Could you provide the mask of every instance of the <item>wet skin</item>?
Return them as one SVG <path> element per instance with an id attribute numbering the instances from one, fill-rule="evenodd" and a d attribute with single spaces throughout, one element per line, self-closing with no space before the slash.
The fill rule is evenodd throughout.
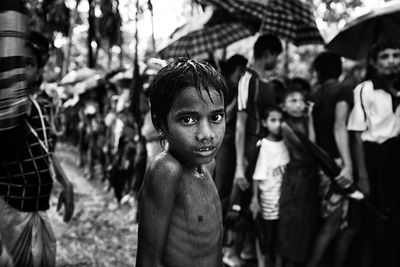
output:
<path id="1" fill-rule="evenodd" d="M 223 99 L 215 90 L 210 90 L 210 98 L 206 91 L 202 90 L 204 100 L 195 88 L 189 87 L 180 92 L 177 96 L 167 116 L 167 126 L 164 134 L 169 144 L 168 150 L 158 155 L 150 164 L 147 170 L 141 193 L 139 211 L 138 249 L 136 266 L 140 267 L 145 266 L 153 267 L 162 266 L 187 266 L 212 267 L 222 266 L 222 217 L 220 201 L 212 177 L 214 163 L 213 159 L 223 139 L 225 128 L 224 106 Z"/>

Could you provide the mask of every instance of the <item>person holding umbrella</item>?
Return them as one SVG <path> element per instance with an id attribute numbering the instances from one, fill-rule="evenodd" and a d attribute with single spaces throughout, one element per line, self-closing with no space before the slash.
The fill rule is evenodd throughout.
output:
<path id="1" fill-rule="evenodd" d="M 313 62 L 312 67 L 317 77 L 317 85 L 311 98 L 314 103 L 312 112 L 317 145 L 326 151 L 331 158 L 343 169 L 336 178 L 340 184 L 350 184 L 353 180 L 353 167 L 350 150 L 349 135 L 346 126 L 347 119 L 349 114 L 352 103 L 352 87 L 346 83 L 338 81 L 342 71 L 342 64 L 341 57 L 331 52 L 326 51 L 317 55 Z M 321 172 L 321 190 L 323 195 L 322 202 L 322 215 L 324 219 L 323 225 L 316 239 L 309 263 L 308 267 L 318 266 L 323 257 L 326 252 L 329 245 L 336 236 L 339 236 L 338 241 L 335 245 L 335 255 L 334 266 L 343 266 L 346 256 L 346 252 L 351 239 L 354 234 L 349 228 L 347 221 L 347 215 L 349 203 L 344 197 L 337 193 L 332 192 L 332 183 L 330 178 L 325 174 Z M 346 248 L 341 250 L 338 248 Z"/>
<path id="2" fill-rule="evenodd" d="M 365 193 L 369 194 L 369 198 L 378 208 L 386 213 L 387 219 L 381 218 L 370 213 L 366 214 L 366 226 L 362 229 L 363 245 L 361 266 L 400 266 L 400 259 L 398 255 L 400 248 L 400 196 L 399 192 L 400 182 L 399 152 L 400 148 L 400 101 L 399 97 L 400 87 L 400 44 L 398 40 L 380 39 L 373 46 L 370 51 L 371 61 L 373 72 L 366 81 L 358 85 L 354 90 L 354 106 L 350 114 L 347 129 L 355 132 L 355 160 L 355 164 L 359 178 L 358 185 Z"/>

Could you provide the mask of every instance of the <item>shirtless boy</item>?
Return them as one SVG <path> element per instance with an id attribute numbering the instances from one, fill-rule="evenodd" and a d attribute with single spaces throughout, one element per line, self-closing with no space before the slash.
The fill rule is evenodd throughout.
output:
<path id="1" fill-rule="evenodd" d="M 225 131 L 225 116 L 224 97 L 226 90 L 226 84 L 222 77 L 210 66 L 192 59 L 180 58 L 160 70 L 153 81 L 150 88 L 150 98 L 152 119 L 155 126 L 162 139 L 168 143 L 168 148 L 156 157 L 149 165 L 140 194 L 139 215 L 138 246 L 136 267 L 143 267 L 173 266 L 182 267 L 189 266 L 206 267 L 222 266 L 222 222 L 221 207 L 216 188 L 212 179 L 212 175 L 215 163 L 214 158 L 221 144 Z"/>

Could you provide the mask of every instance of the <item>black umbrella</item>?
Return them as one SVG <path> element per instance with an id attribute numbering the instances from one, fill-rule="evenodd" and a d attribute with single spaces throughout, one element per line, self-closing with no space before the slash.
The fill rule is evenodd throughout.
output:
<path id="1" fill-rule="evenodd" d="M 335 36 L 326 46 L 327 49 L 340 55 L 354 60 L 367 58 L 368 53 L 372 45 L 380 39 L 387 38 L 385 39 L 397 38 L 398 40 L 400 33 L 400 2 L 396 1 L 391 1 L 379 7 L 375 7 L 369 12 L 351 21 L 341 30 Z"/>
<path id="2" fill-rule="evenodd" d="M 386 218 L 388 217 L 375 207 L 364 193 L 360 189 L 357 185 L 353 183 L 348 186 L 344 186 L 340 185 L 336 178 L 340 175 L 341 169 L 331 157 L 321 148 L 309 140 L 304 134 L 297 130 L 288 122 L 282 125 L 289 131 L 301 142 L 323 171 L 328 177 L 332 183 L 334 192 L 338 193 L 348 198 L 352 198 L 358 200 L 363 201 L 368 208 L 377 215 L 382 218 Z"/>

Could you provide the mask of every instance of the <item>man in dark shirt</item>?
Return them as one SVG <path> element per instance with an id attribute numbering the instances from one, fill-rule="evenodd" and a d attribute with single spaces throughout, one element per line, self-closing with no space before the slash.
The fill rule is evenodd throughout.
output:
<path id="1" fill-rule="evenodd" d="M 339 81 L 339 78 L 342 72 L 342 64 L 340 56 L 334 54 L 329 52 L 322 52 L 315 59 L 312 66 L 316 73 L 318 82 L 315 92 L 311 97 L 314 103 L 312 112 L 314 124 L 316 143 L 328 153 L 343 169 L 337 178 L 340 183 L 347 184 L 351 183 L 353 179 L 353 167 L 350 150 L 349 137 L 346 126 L 347 120 L 352 103 L 352 88 Z M 308 266 L 319 266 L 328 246 L 335 236 L 339 235 L 338 242 L 336 249 L 345 247 L 347 248 L 351 239 L 342 237 L 349 237 L 350 232 L 343 228 L 345 224 L 343 219 L 347 216 L 348 201 L 338 194 L 332 194 L 331 187 L 332 186 L 329 178 L 321 173 L 321 188 L 324 194 L 322 206 L 322 215 L 324 218 L 324 224 L 317 237 L 311 257 Z M 336 252 L 335 262 L 334 266 L 343 266 L 346 256 L 346 249 Z M 340 234 L 346 231 L 346 234 Z"/>

